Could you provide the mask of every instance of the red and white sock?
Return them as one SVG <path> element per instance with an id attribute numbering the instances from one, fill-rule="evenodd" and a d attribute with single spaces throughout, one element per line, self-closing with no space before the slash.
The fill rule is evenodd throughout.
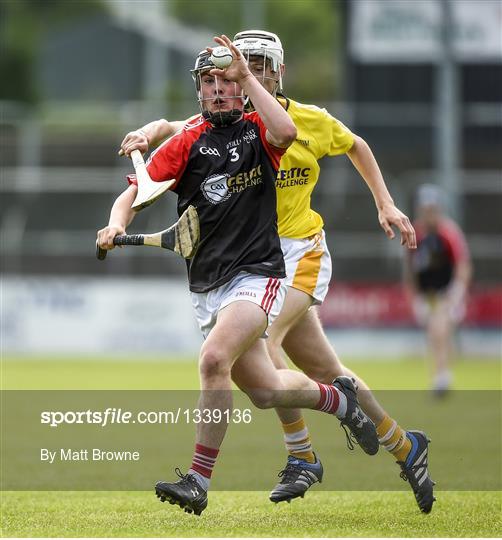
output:
<path id="1" fill-rule="evenodd" d="M 317 383 L 320 391 L 320 399 L 314 409 L 323 411 L 336 416 L 341 420 L 345 417 L 347 409 L 347 399 L 345 394 L 332 385 L 328 385 L 320 383 Z"/>
<path id="2" fill-rule="evenodd" d="M 219 451 L 219 449 L 210 448 L 200 444 L 196 444 L 191 467 L 187 473 L 194 475 L 203 489 L 207 491 L 212 473 Z"/>

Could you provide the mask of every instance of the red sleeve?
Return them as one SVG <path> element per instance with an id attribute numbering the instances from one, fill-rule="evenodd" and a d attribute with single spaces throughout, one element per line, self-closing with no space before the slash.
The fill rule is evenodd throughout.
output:
<path id="1" fill-rule="evenodd" d="M 150 156 L 146 163 L 147 172 L 152 180 L 158 182 L 174 179 L 177 181 L 171 189 L 176 187 L 184 172 L 187 164 L 191 148 L 193 144 L 197 139 L 205 128 L 205 122 L 197 118 L 186 124 L 182 131 L 181 131 L 161 144 Z M 127 175 L 127 182 L 137 184 L 136 175 Z"/>
<path id="2" fill-rule="evenodd" d="M 282 155 L 286 152 L 287 148 L 280 148 L 272 145 L 267 141 L 266 137 L 266 133 L 267 129 L 260 117 L 256 111 L 246 114 L 249 120 L 256 124 L 258 126 L 260 134 L 260 138 L 264 146 L 267 153 L 270 158 L 275 169 L 279 169 L 279 165 Z"/>
<path id="3" fill-rule="evenodd" d="M 176 179 L 176 185 L 181 177 L 185 169 L 191 145 L 187 145 L 187 139 L 185 136 L 186 132 L 183 130 L 159 146 L 150 156 L 146 164 L 148 173 L 153 181 L 160 182 L 173 179 Z"/>
<path id="4" fill-rule="evenodd" d="M 448 219 L 444 219 L 441 223 L 438 230 L 439 235 L 442 237 L 449 249 L 450 256 L 453 263 L 456 264 L 463 262 L 469 259 L 469 252 L 465 238 L 459 227 L 452 221 Z"/>

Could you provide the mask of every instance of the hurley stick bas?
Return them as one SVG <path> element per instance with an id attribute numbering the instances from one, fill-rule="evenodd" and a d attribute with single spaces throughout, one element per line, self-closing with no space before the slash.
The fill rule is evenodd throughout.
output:
<path id="1" fill-rule="evenodd" d="M 189 206 L 184 212 L 177 222 L 169 228 L 159 232 L 150 234 L 133 234 L 119 235 L 114 238 L 113 243 L 118 246 L 129 245 L 144 245 L 163 248 L 173 251 L 186 259 L 192 258 L 196 254 L 200 236 L 199 218 L 195 207 Z M 108 250 L 100 248 L 96 243 L 96 255 L 99 260 L 105 260 Z"/>

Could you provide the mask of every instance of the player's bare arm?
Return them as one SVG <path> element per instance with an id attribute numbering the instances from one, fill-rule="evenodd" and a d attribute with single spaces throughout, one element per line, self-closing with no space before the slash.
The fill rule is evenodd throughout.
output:
<path id="1" fill-rule="evenodd" d="M 391 226 L 396 226 L 399 230 L 401 234 L 401 244 L 410 249 L 416 249 L 416 238 L 415 231 L 408 217 L 396 207 L 392 198 L 388 190 L 377 162 L 369 146 L 361 137 L 354 135 L 354 144 L 347 154 L 354 166 L 363 178 L 371 191 L 373 195 L 378 211 L 378 218 L 381 226 L 389 238 L 392 239 L 396 236 Z"/>
<path id="2" fill-rule="evenodd" d="M 447 295 L 447 299 L 451 307 L 455 307 L 464 302 L 471 279 L 472 275 L 472 267 L 469 259 L 464 259 L 457 263 L 454 270 L 453 280 L 448 288 Z"/>
<path id="3" fill-rule="evenodd" d="M 129 156 L 132 151 L 137 149 L 144 153 L 160 144 L 163 140 L 172 136 L 183 128 L 185 121 L 169 121 L 165 119 L 160 119 L 151 122 L 136 130 L 127 133 L 120 145 L 119 155 L 125 155 Z"/>
<path id="4" fill-rule="evenodd" d="M 472 277 L 472 266 L 470 261 L 471 260 L 467 259 L 459 262 L 455 270 L 454 275 L 454 283 L 456 282 L 460 283 L 464 290 L 468 288 L 470 282 Z"/>
<path id="5" fill-rule="evenodd" d="M 451 296 L 454 298 L 464 298 L 471 281 L 473 272 L 471 260 L 467 243 L 463 233 L 455 223 L 455 229 L 457 230 L 457 234 L 459 238 L 459 244 L 464 247 L 462 249 L 462 254 L 458 259 L 454 269 L 452 284 L 450 288 L 451 290 Z"/>
<path id="6" fill-rule="evenodd" d="M 250 99 L 263 122 L 267 128 L 267 132 L 266 136 L 269 143 L 280 148 L 288 148 L 296 138 L 296 128 L 290 117 L 281 105 L 277 101 L 259 82 L 251 72 L 241 52 L 235 47 L 227 36 L 223 35 L 220 37 L 216 37 L 215 40 L 219 45 L 228 47 L 232 51 L 233 60 L 230 66 L 224 70 L 218 69 L 210 70 L 212 75 L 219 76 L 238 83 L 244 92 Z M 208 48 L 210 52 L 213 50 Z"/>
<path id="7" fill-rule="evenodd" d="M 114 248 L 113 240 L 115 236 L 125 234 L 126 228 L 132 221 L 136 213 L 131 207 L 137 193 L 137 186 L 132 184 L 118 197 L 112 207 L 108 225 L 104 228 L 98 231 L 97 236 L 97 244 L 103 249 L 110 250 Z"/>

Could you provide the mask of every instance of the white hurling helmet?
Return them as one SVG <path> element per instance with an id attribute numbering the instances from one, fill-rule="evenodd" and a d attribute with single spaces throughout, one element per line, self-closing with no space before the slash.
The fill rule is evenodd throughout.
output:
<path id="1" fill-rule="evenodd" d="M 241 52 L 248 61 L 250 56 L 263 56 L 265 61 L 270 58 L 271 62 L 272 71 L 279 74 L 278 85 L 277 90 L 282 91 L 282 77 L 280 68 L 284 61 L 284 51 L 279 37 L 273 33 L 261 30 L 248 30 L 237 33 L 234 37 L 233 43 Z"/>

